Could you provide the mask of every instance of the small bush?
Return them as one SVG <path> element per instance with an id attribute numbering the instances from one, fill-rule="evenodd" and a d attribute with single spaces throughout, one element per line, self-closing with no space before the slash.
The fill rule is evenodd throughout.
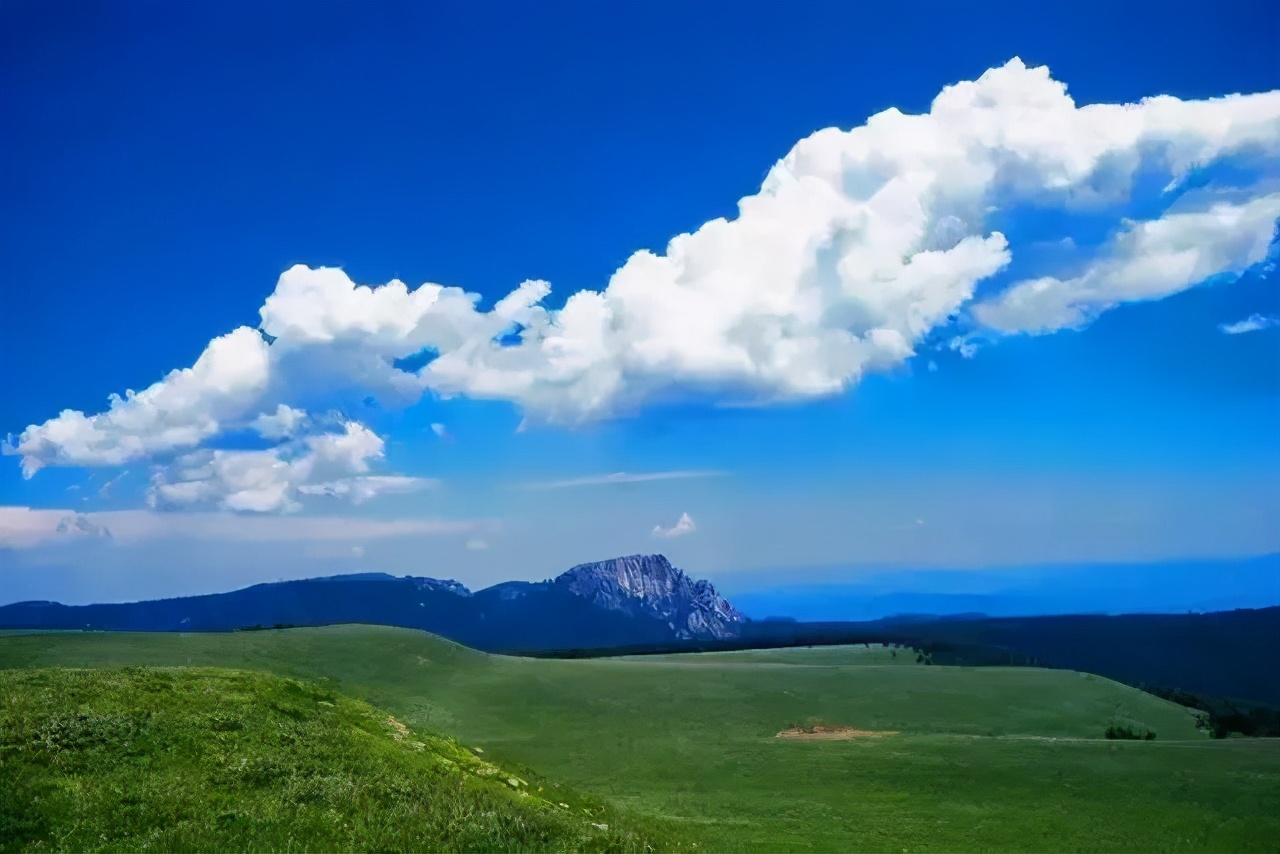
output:
<path id="1" fill-rule="evenodd" d="M 1155 732 L 1145 727 L 1135 727 L 1112 724 L 1105 729 L 1105 737 L 1109 739 L 1130 740 L 1153 740 L 1157 737 Z"/>

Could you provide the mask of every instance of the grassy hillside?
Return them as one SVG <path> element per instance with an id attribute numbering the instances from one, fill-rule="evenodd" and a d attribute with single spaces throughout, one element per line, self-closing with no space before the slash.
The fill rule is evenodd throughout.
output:
<path id="1" fill-rule="evenodd" d="M 898 649 L 879 644 L 863 644 L 834 646 L 736 650 L 719 652 L 706 652 L 695 655 L 687 654 L 665 654 L 624 657 L 636 661 L 659 661 L 690 664 L 736 664 L 757 665 L 761 664 L 824 665 L 907 665 L 916 663 L 916 651 L 909 649 Z"/>
<path id="2" fill-rule="evenodd" d="M 448 739 L 415 733 L 387 713 L 318 686 L 267 674 L 228 670 L 127 668 L 122 670 L 44 669 L 0 672 L 0 848 L 7 851 L 289 851 L 293 850 L 474 851 L 644 850 L 646 840 L 604 808 L 516 776 Z"/>
<path id="3" fill-rule="evenodd" d="M 1040 669 L 927 667 L 874 649 L 760 651 L 715 655 L 562 661 L 489 656 L 413 631 L 355 626 L 221 635 L 48 634 L 0 639 L 0 666 L 158 664 L 251 667 L 317 680 L 386 708 L 407 724 L 456 734 L 498 762 L 529 768 L 641 814 L 679 821 L 687 833 L 712 850 L 879 851 L 965 850 L 1276 851 L 1280 836 L 1280 742 L 1206 739 L 1187 710 L 1100 677 Z M 897 734 L 848 740 L 778 739 L 781 730 L 815 724 Z M 1114 742 L 1101 739 L 1108 723 L 1145 726 L 1159 734 L 1155 742 Z"/>

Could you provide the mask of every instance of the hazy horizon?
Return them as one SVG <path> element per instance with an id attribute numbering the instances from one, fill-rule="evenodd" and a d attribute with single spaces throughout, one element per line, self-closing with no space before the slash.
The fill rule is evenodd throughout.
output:
<path id="1" fill-rule="evenodd" d="M 709 575 L 692 566 L 675 565 L 693 579 L 706 578 L 745 615 L 756 620 L 774 617 L 819 621 L 860 621 L 908 614 L 951 615 L 979 613 L 993 617 L 1092 614 L 1208 612 L 1280 606 L 1280 552 L 1247 557 L 1129 563 L 1052 564 L 978 568 L 863 565 L 776 567 L 761 571 L 723 572 Z M 39 583 L 7 588 L 0 596 L 0 606 L 27 601 L 55 601 L 68 605 L 102 604 L 218 594 L 244 589 L 258 584 L 352 576 L 423 577 L 459 581 L 449 573 L 391 572 L 371 567 L 338 568 L 322 573 L 302 571 L 293 575 L 235 581 L 209 578 L 179 586 L 162 586 L 156 578 L 139 593 L 118 592 L 72 567 L 45 566 Z M 545 581 L 587 560 L 544 573 L 520 573 L 475 585 L 463 583 L 474 592 L 508 581 Z M 76 591 L 72 596 L 43 595 L 61 590 Z"/>
<path id="2" fill-rule="evenodd" d="M 0 362 L 8 367 L 0 407 L 0 588 L 64 600 L 100 592 L 131 598 L 337 572 L 445 575 L 476 588 L 512 577 L 543 578 L 588 559 L 660 551 L 701 577 L 772 572 L 781 586 L 795 567 L 831 566 L 826 583 L 845 583 L 849 566 L 988 568 L 1237 558 L 1280 552 L 1280 68 L 1268 60 L 1266 31 L 1202 7 L 1194 56 L 1175 49 L 1184 25 L 1135 3 L 1099 16 L 1079 10 L 1046 28 L 1042 9 L 1010 8 L 976 30 L 963 8 L 937 5 L 905 62 L 900 40 L 920 19 L 908 6 L 746 5 L 729 17 L 694 3 L 675 26 L 636 7 L 513 4 L 499 33 L 481 7 L 392 4 L 366 15 L 355 6 L 263 7 L 250 27 L 232 5 L 118 3 L 68 25 L 56 4 L 18 4 L 0 27 L 0 108 L 6 145 L 0 184 L 10 216 L 0 223 Z"/>

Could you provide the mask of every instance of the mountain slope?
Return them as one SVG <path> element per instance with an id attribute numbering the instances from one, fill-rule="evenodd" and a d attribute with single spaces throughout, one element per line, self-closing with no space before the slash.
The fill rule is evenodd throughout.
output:
<path id="1" fill-rule="evenodd" d="M 125 631 L 225 631 L 256 627 L 366 623 L 424 629 L 484 650 L 524 651 L 539 649 L 610 646 L 689 639 L 725 639 L 736 635 L 745 619 L 706 581 L 694 581 L 661 555 L 635 556 L 575 567 L 551 581 L 504 583 L 474 593 L 456 581 L 409 577 L 399 578 L 377 573 L 263 584 L 228 593 L 131 603 L 68 606 L 47 602 L 24 602 L 0 607 L 0 629 L 83 629 Z"/>
<path id="2" fill-rule="evenodd" d="M 645 614 L 666 622 L 679 638 L 723 638 L 732 636 L 745 618 L 705 580 L 695 581 L 676 568 L 663 555 L 647 556 L 636 555 L 604 562 L 580 565 L 563 574 L 557 581 L 566 585 L 570 591 L 602 607 L 634 615 Z"/>
<path id="3" fill-rule="evenodd" d="M 481 591 L 477 596 L 483 599 L 493 598 L 502 602 L 522 602 L 532 605 L 540 599 L 575 597 L 604 612 L 619 614 L 638 621 L 654 621 L 664 625 L 674 639 L 722 639 L 735 636 L 745 619 L 707 580 L 693 580 L 661 555 L 635 555 L 575 566 L 554 580 L 539 585 L 510 583 Z"/>

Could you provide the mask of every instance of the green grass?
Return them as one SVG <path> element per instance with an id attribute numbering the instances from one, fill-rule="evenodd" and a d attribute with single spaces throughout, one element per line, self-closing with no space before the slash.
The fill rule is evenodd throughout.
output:
<path id="1" fill-rule="evenodd" d="M 256 668 L 314 680 L 387 709 L 410 726 L 453 734 L 518 773 L 527 768 L 601 798 L 632 815 L 668 820 L 706 849 L 721 851 L 1280 851 L 1280 742 L 1207 739 L 1187 710 L 1100 677 L 1040 669 L 925 666 L 862 647 L 567 661 L 490 657 L 415 631 L 351 626 L 217 635 L 58 634 L 0 638 L 0 666 L 209 665 Z M 900 733 L 892 737 L 854 741 L 795 742 L 773 737 L 783 728 L 815 722 Z M 1148 727 L 1159 735 L 1152 742 L 1117 742 L 1102 738 L 1112 724 Z"/>
<path id="2" fill-rule="evenodd" d="M 7 851 L 247 851 L 352 850 L 381 851 L 633 851 L 662 840 L 660 834 L 644 838 L 607 808 L 519 776 L 481 758 L 451 739 L 413 732 L 385 712 L 315 685 L 268 674 L 220 669 L 125 669 L 97 670 L 45 669 L 0 672 L 0 847 Z"/>
<path id="3" fill-rule="evenodd" d="M 695 665 L 718 664 L 781 664 L 819 666 L 842 665 L 916 665 L 917 651 L 910 649 L 897 649 L 878 644 L 822 646 L 701 653 L 696 655 L 679 654 L 620 657 L 619 660 L 646 661 L 659 661 Z"/>

